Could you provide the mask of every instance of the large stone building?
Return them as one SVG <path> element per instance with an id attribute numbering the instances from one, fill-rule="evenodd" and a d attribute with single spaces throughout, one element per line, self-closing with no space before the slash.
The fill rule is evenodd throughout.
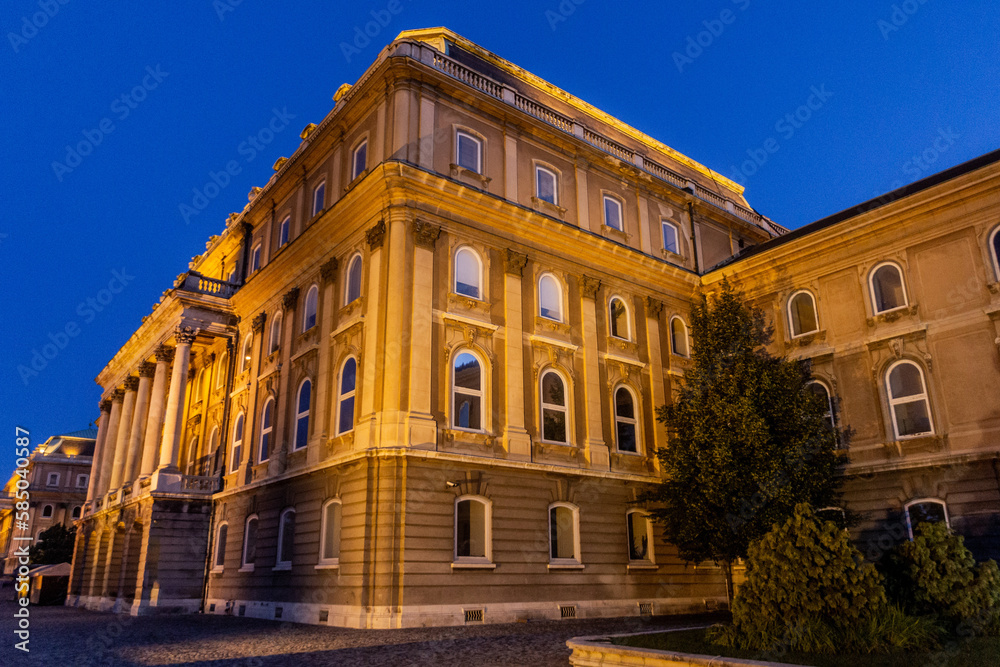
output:
<path id="1" fill-rule="evenodd" d="M 444 28 L 401 33 L 355 84 L 340 87 L 328 117 L 303 129 L 301 145 L 206 247 L 97 378 L 105 391 L 93 477 L 77 543 L 69 604 L 132 611 L 194 610 L 358 627 L 391 627 L 575 616 L 623 615 L 712 608 L 726 598 L 724 580 L 712 564 L 685 565 L 633 501 L 658 475 L 655 449 L 669 444 L 654 408 L 668 401 L 688 362 L 687 315 L 692 299 L 728 274 L 775 317 L 778 350 L 815 359 L 818 384 L 831 393 L 831 417 L 854 427 L 846 504 L 865 514 L 870 539 L 907 507 L 933 517 L 941 500 L 954 527 L 974 531 L 1000 511 L 997 477 L 997 354 L 996 229 L 1000 153 L 985 157 L 873 205 L 790 233 L 748 207 L 739 185 Z"/>

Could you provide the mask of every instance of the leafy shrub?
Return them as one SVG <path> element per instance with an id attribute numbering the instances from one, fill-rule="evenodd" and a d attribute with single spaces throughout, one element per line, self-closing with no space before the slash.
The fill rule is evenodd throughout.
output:
<path id="1" fill-rule="evenodd" d="M 910 613 L 937 616 L 974 634 L 996 634 L 999 629 L 998 614 L 1000 610 L 1000 573 L 996 563 L 992 560 L 977 564 L 972 554 L 964 545 L 964 538 L 951 532 L 944 523 L 920 523 L 915 530 L 913 541 L 904 542 L 891 553 L 883 568 L 887 581 L 887 593 Z"/>

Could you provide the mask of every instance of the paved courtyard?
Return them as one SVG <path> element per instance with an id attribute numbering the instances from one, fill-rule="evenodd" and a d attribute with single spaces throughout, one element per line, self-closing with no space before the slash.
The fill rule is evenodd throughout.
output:
<path id="1" fill-rule="evenodd" d="M 342 666 L 388 666 L 431 665 L 436 667 L 537 666 L 568 666 L 566 640 L 574 636 L 626 632 L 704 624 L 717 620 L 719 616 L 697 616 L 551 621 L 465 627 L 362 631 L 241 618 L 197 615 L 137 618 L 58 607 L 31 607 L 30 654 L 13 649 L 14 602 L 4 601 L 0 603 L 1 629 L 0 666 L 9 667 L 36 665 L 47 667 L 194 665 L 201 667 L 270 667 L 289 664 L 295 667 Z"/>

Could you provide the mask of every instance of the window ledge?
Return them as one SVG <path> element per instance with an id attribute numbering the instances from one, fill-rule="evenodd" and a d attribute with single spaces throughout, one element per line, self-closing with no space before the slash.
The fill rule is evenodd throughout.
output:
<path id="1" fill-rule="evenodd" d="M 658 564 L 647 562 L 630 562 L 626 568 L 630 571 L 649 571 L 658 570 L 659 568 Z"/>
<path id="2" fill-rule="evenodd" d="M 547 567 L 550 570 L 581 570 L 585 569 L 585 565 L 578 563 L 571 563 L 563 564 L 553 563 L 549 563 Z"/>
<path id="3" fill-rule="evenodd" d="M 454 570 L 468 569 L 471 570 L 493 570 L 497 567 L 495 563 L 491 563 L 483 562 L 479 563 L 471 562 L 453 562 L 450 567 Z"/>
<path id="4" fill-rule="evenodd" d="M 452 176 L 455 177 L 468 177 L 480 181 L 484 187 L 488 186 L 492 179 L 474 170 L 455 164 L 450 165 Z"/>
<path id="5" fill-rule="evenodd" d="M 218 567 L 214 567 L 210 570 L 210 574 L 220 574 L 224 572 L 224 567 L 222 567 L 216 566 Z"/>
<path id="6" fill-rule="evenodd" d="M 314 569 L 319 570 L 335 570 L 339 569 L 339 560 L 338 562 L 322 563 L 317 564 Z"/>
<path id="7" fill-rule="evenodd" d="M 661 255 L 664 259 L 671 260 L 677 260 L 684 261 L 685 257 L 681 253 L 672 251 L 668 249 L 664 248 L 661 251 Z"/>
<path id="8" fill-rule="evenodd" d="M 621 243 L 628 244 L 631 236 L 626 232 L 602 223 L 601 229 L 601 233 L 604 237 L 621 242 Z"/>
<path id="9" fill-rule="evenodd" d="M 566 213 L 568 209 L 557 204 L 544 199 L 542 199 L 536 196 L 532 196 L 531 200 L 535 208 L 547 211 L 559 213 L 558 214 L 561 219 Z"/>
<path id="10" fill-rule="evenodd" d="M 250 565 L 245 565 L 240 568 L 239 568 L 238 572 L 243 573 L 247 573 L 254 572 L 255 568 L 253 564 L 248 564 Z"/>
<path id="11" fill-rule="evenodd" d="M 278 563 L 271 571 L 290 571 L 292 568 L 290 563 Z"/>
<path id="12" fill-rule="evenodd" d="M 366 168 L 352 179 L 344 189 L 345 194 L 346 193 L 353 189 L 369 172 L 371 168 Z"/>
<path id="13" fill-rule="evenodd" d="M 916 303 L 898 307 L 890 310 L 877 312 L 871 317 L 866 320 L 869 327 L 875 327 L 877 323 L 891 323 L 896 321 L 905 316 L 915 316 L 918 311 L 918 307 Z"/>

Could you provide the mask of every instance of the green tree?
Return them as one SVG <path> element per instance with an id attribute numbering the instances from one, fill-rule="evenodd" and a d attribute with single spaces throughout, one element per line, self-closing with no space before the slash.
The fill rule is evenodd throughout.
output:
<path id="1" fill-rule="evenodd" d="M 673 403 L 657 408 L 657 419 L 667 425 L 670 436 L 668 446 L 656 452 L 662 465 L 663 482 L 641 498 L 652 506 L 653 519 L 663 526 L 668 540 L 677 547 L 682 558 L 690 562 L 714 561 L 724 565 L 731 602 L 733 594 L 731 564 L 747 555 L 748 545 L 791 516 L 797 503 L 806 502 L 817 508 L 831 505 L 837 496 L 839 456 L 836 452 L 838 440 L 846 442 L 848 431 L 834 429 L 826 415 L 829 406 L 806 387 L 812 376 L 809 363 L 772 356 L 766 348 L 774 335 L 761 310 L 744 304 L 743 294 L 724 279 L 719 293 L 709 300 L 704 294 L 691 310 L 693 359 Z"/>
<path id="2" fill-rule="evenodd" d="M 63 524 L 56 524 L 40 534 L 38 542 L 29 548 L 29 559 L 33 565 L 57 564 L 72 561 L 75 537 L 75 530 L 69 529 Z"/>

